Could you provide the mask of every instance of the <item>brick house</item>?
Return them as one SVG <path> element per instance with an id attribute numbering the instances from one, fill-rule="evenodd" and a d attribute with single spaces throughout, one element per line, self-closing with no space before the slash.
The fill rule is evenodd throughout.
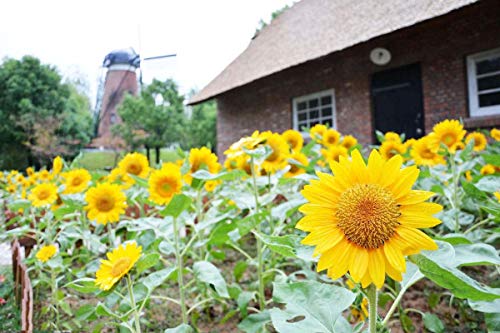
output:
<path id="1" fill-rule="evenodd" d="M 217 150 L 219 155 L 233 142 L 256 129 L 280 132 L 290 128 L 300 129 L 319 123 L 327 123 L 345 134 L 353 134 L 363 143 L 373 143 L 375 130 L 405 132 L 408 137 L 419 137 L 432 130 L 434 124 L 446 118 L 461 118 L 467 128 L 499 126 L 500 122 L 500 0 L 388 0 L 384 1 L 372 0 L 355 1 L 347 0 L 302 0 L 277 18 L 251 41 L 248 48 L 203 89 L 190 100 L 190 105 L 216 98 L 218 108 L 217 133 Z"/>

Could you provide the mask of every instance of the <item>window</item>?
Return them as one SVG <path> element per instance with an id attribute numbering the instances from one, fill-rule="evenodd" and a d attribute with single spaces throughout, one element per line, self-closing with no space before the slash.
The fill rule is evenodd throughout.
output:
<path id="1" fill-rule="evenodd" d="M 468 81 L 469 89 L 469 104 L 471 116 L 485 116 L 489 115 L 500 114 L 500 48 L 472 55 L 467 58 Z"/>
<path id="2" fill-rule="evenodd" d="M 296 98 L 293 99 L 293 125 L 294 129 L 301 131 L 302 129 L 311 127 L 317 124 L 325 124 L 332 128 L 336 128 L 336 124 L 335 113 L 336 115 L 334 92 L 333 90 L 330 90 Z"/>

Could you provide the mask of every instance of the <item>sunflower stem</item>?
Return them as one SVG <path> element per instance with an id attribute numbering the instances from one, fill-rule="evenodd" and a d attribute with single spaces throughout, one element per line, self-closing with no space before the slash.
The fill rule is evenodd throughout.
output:
<path id="1" fill-rule="evenodd" d="M 136 308 L 136 304 L 134 295 L 132 287 L 132 282 L 129 274 L 127 274 L 127 287 L 129 294 L 132 308 L 134 309 L 135 327 L 135 332 L 137 333 L 141 333 L 140 320 L 139 314 Z"/>
<path id="2" fill-rule="evenodd" d="M 452 207 L 454 208 L 455 212 L 454 211 L 455 219 L 455 233 L 459 233 L 460 230 L 458 204 L 458 196 L 457 198 L 458 192 L 458 179 L 459 175 L 457 175 L 457 169 L 455 160 L 454 155 L 450 151 L 449 155 L 452 172 Z"/>
<path id="3" fill-rule="evenodd" d="M 262 242 L 260 238 L 256 236 L 257 258 L 257 264 L 258 286 L 258 292 L 259 306 L 262 312 L 265 308 L 265 287 L 263 277 L 264 265 L 263 258 Z M 258 219 L 257 215 L 259 212 L 259 208 L 258 191 L 255 172 L 255 163 L 253 155 L 251 158 L 251 169 L 253 185 L 253 189 L 255 202 L 255 218 Z M 256 227 L 256 231 L 260 234 L 261 228 L 259 222 Z"/>
<path id="4" fill-rule="evenodd" d="M 174 243 L 177 266 L 178 274 L 177 272 L 179 290 L 180 296 L 180 302 L 182 318 L 183 323 L 187 325 L 187 313 L 185 301 L 185 294 L 183 276 L 183 260 L 180 248 L 179 232 L 177 222 L 177 220 L 174 216 L 173 221 Z"/>
<path id="5" fill-rule="evenodd" d="M 109 242 L 111 247 L 114 247 L 115 241 L 115 236 L 110 223 L 108 223 L 106 227 L 107 227 L 108 235 L 108 240 Z"/>
<path id="6" fill-rule="evenodd" d="M 57 290 L 58 292 L 57 283 L 57 278 L 56 273 L 52 267 L 50 271 L 51 275 L 51 282 L 52 300 L 55 313 L 55 328 L 59 330 L 59 312 L 58 305 Z"/>
<path id="7" fill-rule="evenodd" d="M 367 297 L 369 302 L 369 332 L 372 333 L 377 333 L 377 311 L 378 297 L 376 288 L 374 284 L 372 283 L 366 290 Z"/>

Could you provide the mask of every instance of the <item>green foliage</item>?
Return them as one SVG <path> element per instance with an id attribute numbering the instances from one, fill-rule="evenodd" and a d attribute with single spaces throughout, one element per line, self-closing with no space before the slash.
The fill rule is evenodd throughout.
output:
<path id="1" fill-rule="evenodd" d="M 34 164 L 42 165 L 48 163 L 55 155 L 72 156 L 90 139 L 91 118 L 88 98 L 78 91 L 72 83 L 61 83 L 61 77 L 55 68 L 49 65 L 42 64 L 37 58 L 30 56 L 25 56 L 21 60 L 7 59 L 0 65 L 0 149 L 3 153 L 0 159 L 0 168 L 17 168 L 21 169 Z"/>
<path id="2" fill-rule="evenodd" d="M 181 142 L 181 148 L 186 149 L 205 146 L 212 149 L 216 148 L 216 117 L 217 113 L 215 100 L 210 101 L 195 105 L 191 107 L 191 114 L 187 121 L 185 130 L 183 133 L 184 138 Z"/>
<path id="3" fill-rule="evenodd" d="M 114 125 L 112 129 L 113 133 L 122 137 L 128 145 L 131 150 L 135 150 L 143 145 L 152 148 L 161 148 L 178 142 L 178 138 L 181 136 L 186 123 L 183 103 L 185 98 L 179 94 L 177 84 L 172 80 L 167 80 L 163 82 L 155 79 L 152 83 L 144 88 L 138 96 L 127 95 L 117 110 L 124 123 Z"/>

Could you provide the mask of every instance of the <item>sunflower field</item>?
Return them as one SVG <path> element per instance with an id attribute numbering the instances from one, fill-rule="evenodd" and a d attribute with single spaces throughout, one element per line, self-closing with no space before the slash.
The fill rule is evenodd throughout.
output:
<path id="1" fill-rule="evenodd" d="M 176 162 L 150 166 L 144 154 L 128 153 L 111 172 L 89 171 L 72 162 L 56 157 L 50 170 L 7 171 L 0 174 L 1 242 L 17 239 L 34 247 L 25 257 L 35 295 L 35 326 L 38 331 L 113 332 L 231 332 L 336 333 L 359 332 L 500 332 L 499 226 L 500 216 L 500 130 L 466 132 L 458 120 L 446 120 L 436 125 L 431 133 L 416 141 L 395 133 L 377 133 L 379 146 L 362 147 L 354 137 L 320 125 L 312 127 L 305 141 L 302 134 L 291 129 L 283 133 L 257 132 L 234 143 L 226 152 L 223 165 L 208 148 L 192 149 Z"/>

